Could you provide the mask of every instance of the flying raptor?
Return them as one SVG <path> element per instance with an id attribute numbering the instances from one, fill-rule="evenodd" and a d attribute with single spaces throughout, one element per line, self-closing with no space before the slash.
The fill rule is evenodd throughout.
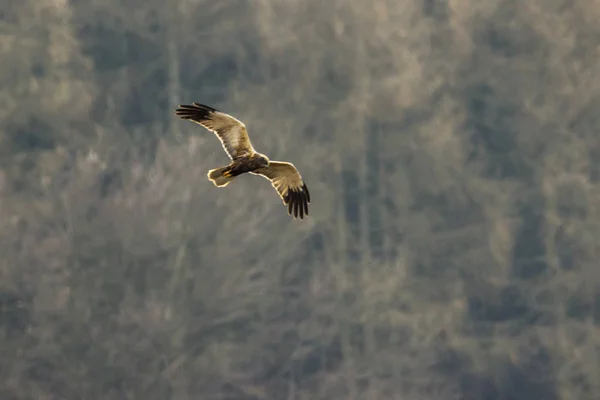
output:
<path id="1" fill-rule="evenodd" d="M 262 176 L 270 181 L 287 208 L 288 214 L 301 219 L 308 214 L 308 205 L 310 201 L 310 193 L 298 170 L 291 163 L 279 161 L 271 161 L 266 155 L 256 152 L 251 143 L 245 125 L 234 117 L 208 106 L 193 102 L 192 105 L 180 105 L 175 111 L 175 115 L 198 124 L 215 133 L 219 139 L 225 151 L 232 160 L 229 165 L 207 171 L 208 179 L 218 187 L 226 187 L 235 177 L 245 173 L 249 173 Z"/>

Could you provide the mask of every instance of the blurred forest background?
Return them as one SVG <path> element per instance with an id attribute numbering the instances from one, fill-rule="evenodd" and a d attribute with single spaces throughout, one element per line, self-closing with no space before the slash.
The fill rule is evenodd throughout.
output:
<path id="1" fill-rule="evenodd" d="M 444 400 L 581 400 L 600 399 L 600 2 L 596 0 L 252 0 L 4 0 L 0 8 L 0 399 L 191 399 L 264 400 L 353 399 Z M 176 104 L 199 101 L 230 113 L 246 123 L 256 148 L 274 159 L 291 161 L 301 170 L 313 197 L 308 220 L 293 221 L 267 180 L 244 175 L 225 189 L 216 189 L 206 178 L 207 170 L 229 162 L 216 138 L 201 127 L 173 116 Z"/>

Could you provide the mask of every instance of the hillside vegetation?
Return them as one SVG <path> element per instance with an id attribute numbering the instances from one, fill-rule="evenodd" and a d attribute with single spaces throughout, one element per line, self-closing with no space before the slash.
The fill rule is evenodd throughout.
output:
<path id="1" fill-rule="evenodd" d="M 0 396 L 4 400 L 113 399 L 334 400 L 594 400 L 600 398 L 600 3 L 596 0 L 351 0 L 222 1 L 210 0 L 5 0 L 0 7 Z M 229 162 L 216 137 L 202 128 L 172 115 L 176 105 L 194 101 L 205 103 L 245 121 L 256 149 L 273 159 L 290 161 L 298 167 L 312 192 L 309 219 L 293 221 L 267 180 L 247 174 L 224 189 L 216 189 L 206 178 L 207 171 Z"/>

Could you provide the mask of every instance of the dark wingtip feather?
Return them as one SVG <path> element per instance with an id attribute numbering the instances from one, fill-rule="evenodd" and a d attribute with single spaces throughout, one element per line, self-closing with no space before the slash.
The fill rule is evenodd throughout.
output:
<path id="1" fill-rule="evenodd" d="M 303 202 L 304 214 L 308 216 L 309 212 L 308 207 L 308 200 L 305 198 Z"/>
<path id="2" fill-rule="evenodd" d="M 300 190 L 289 190 L 284 197 L 284 203 L 286 204 L 288 211 L 288 215 L 292 216 L 295 219 L 304 219 L 305 216 L 308 216 L 309 212 L 308 208 L 309 198 L 307 193 L 304 188 Z"/>
<path id="3" fill-rule="evenodd" d="M 175 109 L 175 115 L 183 119 L 195 119 L 204 120 L 209 119 L 211 113 L 218 111 L 211 107 L 201 104 L 195 102 L 191 105 L 187 104 L 177 106 L 179 107 Z"/>
<path id="4" fill-rule="evenodd" d="M 298 218 L 299 212 L 299 207 L 300 203 L 298 198 L 297 198 L 294 203 L 294 218 Z"/>
<path id="5" fill-rule="evenodd" d="M 298 203 L 298 210 L 300 219 L 303 219 L 304 217 L 304 206 L 305 202 L 304 200 L 304 196 L 300 195 L 300 197 Z"/>
<path id="6" fill-rule="evenodd" d="M 216 109 L 206 105 L 199 103 L 195 102 L 191 103 L 197 108 L 198 108 L 213 112 L 217 112 L 217 110 Z"/>
<path id="7" fill-rule="evenodd" d="M 305 193 L 307 203 L 310 203 L 311 199 L 310 197 L 310 193 L 306 184 L 307 183 L 304 183 L 302 189 Z"/>
<path id="8" fill-rule="evenodd" d="M 287 197 L 286 204 L 287 204 L 288 214 L 289 215 L 291 216 L 292 214 L 293 200 L 292 199 L 291 190 L 286 197 Z"/>

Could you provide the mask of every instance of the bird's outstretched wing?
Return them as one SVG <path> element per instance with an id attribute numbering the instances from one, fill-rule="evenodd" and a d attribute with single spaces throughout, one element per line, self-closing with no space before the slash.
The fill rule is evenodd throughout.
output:
<path id="1" fill-rule="evenodd" d="M 308 215 L 308 205 L 310 202 L 310 194 L 308 189 L 300 174 L 293 164 L 285 162 L 271 161 L 269 167 L 260 168 L 250 172 L 262 176 L 268 179 L 276 190 L 288 209 L 288 214 L 296 218 L 303 219 L 305 215 Z"/>
<path id="2" fill-rule="evenodd" d="M 251 143 L 245 126 L 242 122 L 227 114 L 219 111 L 211 107 L 194 102 L 192 105 L 181 105 L 175 110 L 175 114 L 181 118 L 189 120 L 199 124 L 209 130 L 215 133 L 221 142 L 224 149 L 232 160 L 253 155 L 255 151 Z"/>

